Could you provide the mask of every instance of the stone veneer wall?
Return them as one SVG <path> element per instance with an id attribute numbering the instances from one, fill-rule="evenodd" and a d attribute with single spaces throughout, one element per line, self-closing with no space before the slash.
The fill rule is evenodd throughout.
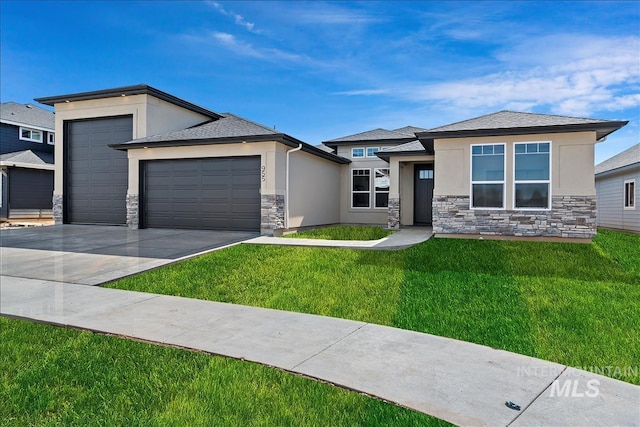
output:
<path id="1" fill-rule="evenodd" d="M 63 195 L 53 195 L 52 201 L 53 211 L 53 216 L 55 225 L 59 225 L 63 224 Z"/>
<path id="2" fill-rule="evenodd" d="M 284 218 L 285 214 L 284 209 L 285 199 L 284 195 L 261 194 L 261 234 L 274 234 L 274 230 L 280 230 L 284 229 Z"/>
<path id="3" fill-rule="evenodd" d="M 388 228 L 391 229 L 396 229 L 396 230 L 400 228 L 400 198 L 388 198 Z"/>
<path id="4" fill-rule="evenodd" d="M 552 209 L 548 211 L 515 210 L 494 210 L 470 209 L 470 196 L 435 196 L 433 200 L 433 232 L 444 234 L 468 234 L 522 236 L 531 237 L 537 236 L 552 237 L 583 238 L 593 238 L 596 233 L 596 201 L 595 196 L 552 196 Z"/>
<path id="5" fill-rule="evenodd" d="M 139 229 L 139 195 L 134 194 L 132 195 L 127 194 L 126 199 L 126 209 L 127 213 L 126 220 L 127 226 L 131 229 Z"/>

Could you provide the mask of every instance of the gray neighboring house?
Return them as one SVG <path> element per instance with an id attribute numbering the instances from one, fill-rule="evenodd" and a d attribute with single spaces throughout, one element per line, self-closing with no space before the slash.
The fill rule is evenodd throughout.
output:
<path id="1" fill-rule="evenodd" d="M 0 217 L 5 218 L 52 218 L 52 201 L 54 178 L 54 164 L 55 124 L 54 113 L 33 105 L 7 102 L 0 105 L 0 176 L 1 180 Z"/>
<path id="2" fill-rule="evenodd" d="M 637 203 L 640 196 L 638 187 L 640 183 L 640 143 L 596 165 L 595 170 L 595 175 L 597 202 L 597 224 L 601 227 L 640 233 L 640 208 Z"/>

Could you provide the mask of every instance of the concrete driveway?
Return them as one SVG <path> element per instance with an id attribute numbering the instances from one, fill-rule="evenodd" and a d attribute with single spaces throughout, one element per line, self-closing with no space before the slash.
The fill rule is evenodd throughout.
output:
<path id="1" fill-rule="evenodd" d="M 258 233 L 245 232 L 190 230 L 156 229 L 131 230 L 125 227 L 113 226 L 71 225 L 57 225 L 59 226 L 36 227 L 0 231 L 0 275 L 6 276 L 90 285 L 97 285 L 189 257 L 196 254 L 256 237 Z"/>

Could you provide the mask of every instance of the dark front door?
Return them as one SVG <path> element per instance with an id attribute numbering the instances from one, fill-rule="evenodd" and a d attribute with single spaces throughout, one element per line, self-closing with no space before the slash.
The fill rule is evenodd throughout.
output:
<path id="1" fill-rule="evenodd" d="M 414 170 L 414 224 L 419 225 L 432 225 L 432 202 L 434 183 L 434 173 L 432 164 L 426 165 L 415 165 Z"/>

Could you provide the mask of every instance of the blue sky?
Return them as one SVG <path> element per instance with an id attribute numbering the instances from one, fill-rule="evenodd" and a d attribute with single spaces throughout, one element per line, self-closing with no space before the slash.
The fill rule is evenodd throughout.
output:
<path id="1" fill-rule="evenodd" d="M 32 102 L 33 98 L 144 83 L 218 112 L 233 112 L 314 144 L 326 140 L 379 127 L 391 129 L 410 125 L 429 128 L 505 109 L 632 121 L 595 148 L 598 162 L 640 142 L 640 1 L 608 2 L 488 2 L 332 2 L 212 2 L 121 2 L 35 2 L 3 0 L 0 4 L 0 92 L 2 101 Z"/>

